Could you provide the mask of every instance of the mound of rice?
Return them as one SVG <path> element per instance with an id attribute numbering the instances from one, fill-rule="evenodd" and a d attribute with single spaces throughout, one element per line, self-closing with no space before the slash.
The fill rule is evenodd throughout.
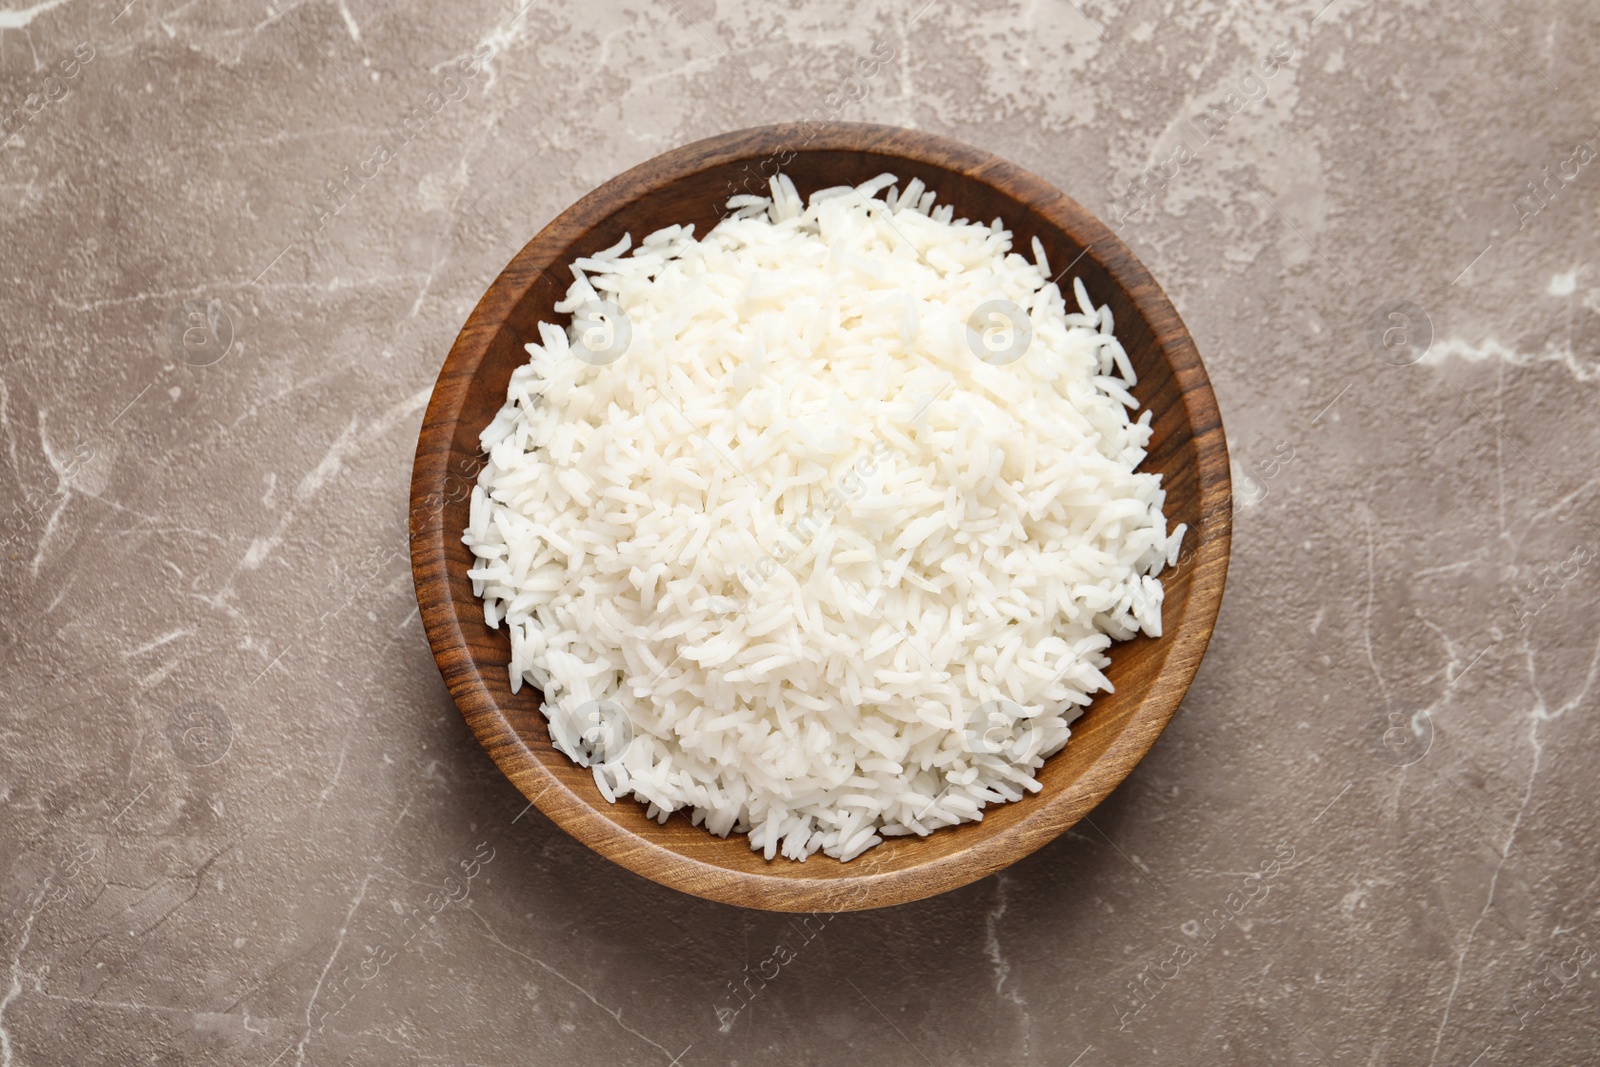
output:
<path id="1" fill-rule="evenodd" d="M 592 772 L 608 800 L 633 795 L 660 821 L 679 808 L 712 833 L 747 832 L 752 849 L 801 861 L 816 851 L 847 861 L 892 835 L 925 834 L 1040 789 L 1035 772 L 1069 740 L 1069 724 L 1107 683 L 1108 645 L 1138 633 L 1161 634 L 1161 567 L 1175 564 L 1184 527 L 1167 533 L 1159 475 L 1136 472 L 1150 435 L 1148 412 L 1133 422 L 1135 377 L 1106 308 L 1095 308 L 1078 280 L 1070 311 L 1036 240 L 1031 260 L 1013 252 L 1006 228 L 958 219 L 915 179 L 900 189 L 893 175 L 815 193 L 806 204 L 781 174 L 768 198 L 734 197 L 731 214 L 702 239 L 675 225 L 573 264 L 574 282 L 557 311 L 574 315 L 569 329 L 545 323 L 481 442 L 488 459 L 472 495 L 467 543 L 488 624 L 510 628 L 512 690 L 526 681 L 541 689 L 556 746 Z M 993 307 L 1021 309 L 1009 333 Z"/>

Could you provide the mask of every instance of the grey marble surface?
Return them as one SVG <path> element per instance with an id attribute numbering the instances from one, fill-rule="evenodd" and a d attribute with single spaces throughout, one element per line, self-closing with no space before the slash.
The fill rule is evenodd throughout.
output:
<path id="1" fill-rule="evenodd" d="M 1122 1064 L 1486 1065 L 1593 1063 L 1600 1043 L 1600 819 L 1596 809 L 1600 396 L 1598 9 L 1578 2 L 1029 3 L 680 0 L 430 4 L 12 0 L 0 14 L 0 251 L 0 539 L 0 912 L 0 1065 L 209 1064 Z M 895 122 L 962 138 L 1040 173 L 1111 221 L 1161 281 L 1201 345 L 1229 429 L 1239 501 L 1230 585 L 1211 649 L 1183 709 L 1147 759 L 1087 822 L 1006 872 L 935 900 L 808 925 L 679 896 L 600 860 L 527 807 L 469 735 L 438 678 L 421 629 L 404 552 L 410 454 L 436 370 L 472 304 L 518 247 L 565 206 L 618 171 L 703 135 L 802 116 Z M 795 956 L 730 1023 L 715 1010 L 782 940 Z M 383 164 L 328 195 L 415 106 L 428 121 Z M 861 58 L 889 54 L 870 78 L 850 80 Z"/>

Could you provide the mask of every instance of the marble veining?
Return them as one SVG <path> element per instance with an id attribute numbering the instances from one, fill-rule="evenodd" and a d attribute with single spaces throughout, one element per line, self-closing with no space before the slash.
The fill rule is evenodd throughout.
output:
<path id="1" fill-rule="evenodd" d="M 562 0 L 174 2 L 165 0 L 0 0 L 0 324 L 0 913 L 0 1064 L 476 1064 L 1287 1064 L 1471 1066 L 1590 1063 L 1600 1042 L 1600 827 L 1592 768 L 1600 752 L 1600 476 L 1600 178 L 1593 92 L 1600 10 L 1579 3 L 1117 2 Z M 1040 173 L 1107 220 L 1159 278 L 1199 342 L 1227 422 L 1238 506 L 1230 586 L 1210 652 L 1180 713 L 1146 761 L 1088 820 L 1026 861 L 955 893 L 880 912 L 801 917 L 746 912 L 677 895 L 600 860 L 533 812 L 470 737 L 439 680 L 419 623 L 406 554 L 409 461 L 442 356 L 486 284 L 541 225 L 598 183 L 671 147 L 730 129 L 800 117 L 906 124 L 966 140 Z"/>

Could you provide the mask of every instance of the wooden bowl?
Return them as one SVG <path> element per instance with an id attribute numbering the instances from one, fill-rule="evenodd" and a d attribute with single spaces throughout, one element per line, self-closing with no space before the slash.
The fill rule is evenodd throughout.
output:
<path id="1" fill-rule="evenodd" d="M 1195 345 L 1168 299 L 1125 244 L 1084 208 L 1040 178 L 993 155 L 945 138 L 907 129 L 861 124 L 792 124 L 756 128 L 702 140 L 635 167 L 592 192 L 555 219 L 516 255 L 478 303 L 444 362 L 420 434 L 412 481 L 411 558 L 422 619 L 442 676 L 474 735 L 530 802 L 578 840 L 619 865 L 672 888 L 725 903 L 778 911 L 840 911 L 872 908 L 920 899 L 973 882 L 1026 856 L 1067 830 L 1107 795 L 1146 753 L 1179 706 L 1207 647 L 1224 588 L 1231 530 L 1229 465 L 1219 411 Z M 817 853 L 806 862 L 765 861 L 740 833 L 721 839 L 676 814 L 659 826 L 632 797 L 609 804 L 586 771 L 551 746 L 537 690 L 509 691 L 507 632 L 488 628 L 466 575 L 471 556 L 460 540 L 468 521 L 468 492 L 479 463 L 478 435 L 505 401 L 509 375 L 527 359 L 523 344 L 537 338 L 536 322 L 557 320 L 551 306 L 565 294 L 571 260 L 674 223 L 694 223 L 702 235 L 714 225 L 730 194 L 765 191 L 766 178 L 781 166 L 803 196 L 821 187 L 862 182 L 884 171 L 920 179 L 961 217 L 1004 220 L 1022 251 L 1038 236 L 1056 270 L 1071 264 L 1097 303 L 1110 303 L 1119 336 L 1138 374 L 1137 400 L 1153 414 L 1153 439 L 1143 469 L 1162 473 L 1168 524 L 1189 523 L 1181 565 L 1164 575 L 1163 637 L 1116 643 L 1110 653 L 1114 693 L 1100 695 L 1073 727 L 1070 743 L 1041 769 L 1042 792 L 986 811 L 982 821 L 938 830 L 926 838 L 896 837 L 846 865 Z"/>

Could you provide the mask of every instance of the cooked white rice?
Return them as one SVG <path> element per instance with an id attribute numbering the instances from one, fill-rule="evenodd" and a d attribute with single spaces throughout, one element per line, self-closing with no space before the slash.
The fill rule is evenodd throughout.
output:
<path id="1" fill-rule="evenodd" d="M 488 461 L 473 492 L 466 542 L 477 559 L 470 574 L 490 625 L 510 628 L 510 687 L 539 686 L 557 747 L 592 771 L 605 797 L 635 796 L 660 821 L 679 808 L 717 835 L 747 832 L 753 849 L 802 861 L 816 851 L 847 861 L 892 835 L 928 833 L 1040 788 L 1035 775 L 1096 691 L 1105 691 L 1110 642 L 1161 631 L 1161 569 L 1176 560 L 1184 527 L 1167 533 L 1159 475 L 1135 472 L 1150 436 L 1148 412 L 1132 422 L 1134 374 L 1105 307 L 1095 308 L 1078 280 L 1070 311 L 1036 240 L 1032 261 L 1014 252 L 1003 225 L 959 221 L 921 185 L 885 175 L 859 186 L 821 190 L 805 205 L 785 175 L 774 180 L 771 198 L 734 197 L 733 213 L 702 239 L 676 225 L 573 264 L 574 282 L 557 311 L 576 315 L 572 334 L 546 323 L 510 383 L 507 403 L 481 435 Z M 996 299 L 1024 308 L 1032 339 L 1014 362 L 981 359 L 968 319 Z"/>

